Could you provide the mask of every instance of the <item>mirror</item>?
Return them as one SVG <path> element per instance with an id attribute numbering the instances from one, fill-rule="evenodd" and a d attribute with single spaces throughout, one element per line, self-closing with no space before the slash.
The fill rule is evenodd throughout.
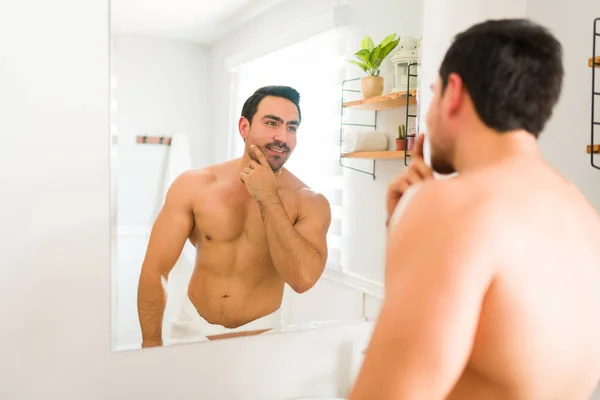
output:
<path id="1" fill-rule="evenodd" d="M 376 319 L 383 293 L 385 234 L 385 197 L 388 183 L 404 166 L 418 119 L 418 74 L 423 1 L 362 0 L 336 1 L 308 0 L 240 0 L 217 3 L 206 2 L 111 0 L 111 82 L 112 348 L 116 351 L 284 332 Z"/>

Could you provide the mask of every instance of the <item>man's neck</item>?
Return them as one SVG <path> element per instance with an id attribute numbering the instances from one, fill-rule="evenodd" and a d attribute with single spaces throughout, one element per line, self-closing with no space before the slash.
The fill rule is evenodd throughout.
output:
<path id="1" fill-rule="evenodd" d="M 240 173 L 246 168 L 247 168 L 251 160 L 251 159 L 247 153 L 248 152 L 244 152 L 243 156 L 238 159 L 238 168 Z"/>
<path id="2" fill-rule="evenodd" d="M 541 155 L 538 147 L 536 138 L 531 134 L 523 130 L 517 130 L 509 132 L 501 133 L 485 128 L 469 134 L 456 149 L 454 164 L 458 173 L 465 173 L 474 170 L 487 167 L 505 162 L 508 160 L 541 159 Z"/>

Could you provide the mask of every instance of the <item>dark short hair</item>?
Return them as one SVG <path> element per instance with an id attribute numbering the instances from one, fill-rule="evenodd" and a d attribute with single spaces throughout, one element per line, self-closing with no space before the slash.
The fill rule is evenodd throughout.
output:
<path id="1" fill-rule="evenodd" d="M 560 96 L 564 73 L 562 61 L 562 47 L 559 41 L 545 28 L 526 19 L 501 19 L 484 21 L 475 25 L 457 35 L 442 61 L 439 72 L 442 83 L 442 91 L 446 88 L 449 74 L 456 73 L 461 77 L 472 100 L 476 111 L 481 119 L 487 126 L 500 132 L 523 129 L 537 137 L 544 128 Z"/>
<path id="2" fill-rule="evenodd" d="M 259 103 L 267 96 L 271 96 L 280 97 L 288 100 L 295 104 L 298 110 L 299 116 L 299 123 L 301 120 L 301 114 L 299 102 L 300 102 L 300 95 L 298 91 L 291 87 L 287 86 L 277 86 L 266 86 L 258 89 L 247 99 L 243 106 L 241 115 L 247 119 L 251 124 L 253 118 L 257 111 Z"/>

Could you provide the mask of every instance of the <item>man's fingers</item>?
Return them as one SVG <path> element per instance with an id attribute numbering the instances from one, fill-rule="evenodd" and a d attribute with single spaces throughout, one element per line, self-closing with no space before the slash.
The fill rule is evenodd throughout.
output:
<path id="1" fill-rule="evenodd" d="M 240 179 L 245 185 L 248 175 L 246 173 L 242 172 L 241 174 L 240 172 Z"/>
<path id="2" fill-rule="evenodd" d="M 254 152 L 256 156 L 259 163 L 264 166 L 269 164 L 266 159 L 266 158 L 262 152 L 259 148 L 253 145 L 251 145 L 251 148 Z"/>
<path id="3" fill-rule="evenodd" d="M 398 192 L 403 192 L 411 185 L 423 180 L 420 171 L 415 169 L 411 166 L 393 182 L 389 186 L 389 190 L 400 191 Z"/>
<path id="4" fill-rule="evenodd" d="M 396 202 L 400 199 L 403 193 L 407 190 L 410 185 L 409 180 L 404 175 L 402 178 L 394 182 L 388 186 L 388 196 L 387 194 L 388 201 L 392 202 L 394 207 Z"/>
<path id="5" fill-rule="evenodd" d="M 433 179 L 433 172 L 425 163 L 422 159 L 417 156 L 406 170 L 393 181 L 388 186 L 387 201 L 386 201 L 388 216 L 387 224 L 395 208 L 403 195 L 409 187 L 425 180 Z M 417 144 L 419 148 L 417 150 L 417 155 L 422 154 L 422 148 L 424 137 L 424 135 L 420 135 Z"/>
<path id="6" fill-rule="evenodd" d="M 404 190 L 408 189 L 408 186 L 411 186 L 415 184 L 424 180 L 419 170 L 412 168 L 407 171 L 405 183 L 406 184 L 406 188 L 404 188 Z"/>
<path id="7" fill-rule="evenodd" d="M 253 169 L 249 167 L 245 168 L 243 172 L 244 172 L 245 175 L 249 174 L 254 171 L 253 170 Z"/>
<path id="8" fill-rule="evenodd" d="M 417 136 L 414 148 L 411 152 L 411 156 L 415 158 L 423 158 L 423 149 L 425 137 L 426 136 L 422 133 L 418 135 Z"/>
<path id="9" fill-rule="evenodd" d="M 386 207 L 387 205 L 387 210 L 388 218 L 392 215 L 401 197 L 399 193 L 398 194 L 394 193 L 394 194 L 389 197 L 388 196 Z"/>
<path id="10" fill-rule="evenodd" d="M 421 159 L 415 159 L 411 165 L 410 165 L 409 169 L 414 170 L 420 175 L 422 179 L 429 179 L 433 178 L 433 173 L 430 167 L 426 165 L 424 161 Z"/>
<path id="11" fill-rule="evenodd" d="M 249 167 L 253 169 L 258 167 L 259 166 L 261 165 L 253 160 L 250 160 L 249 165 Z"/>
<path id="12" fill-rule="evenodd" d="M 388 198 L 396 197 L 400 198 L 405 190 L 408 188 L 409 184 L 405 176 L 400 180 L 398 180 L 394 182 L 388 186 Z"/>
<path id="13" fill-rule="evenodd" d="M 388 205 L 388 213 L 392 212 L 398 202 L 406 190 L 411 186 L 426 179 L 429 173 L 428 168 L 423 162 L 424 169 L 420 167 L 421 163 L 414 163 L 407 170 L 388 186 L 388 193 L 387 197 Z M 413 167 L 414 166 L 419 166 L 419 168 Z"/>

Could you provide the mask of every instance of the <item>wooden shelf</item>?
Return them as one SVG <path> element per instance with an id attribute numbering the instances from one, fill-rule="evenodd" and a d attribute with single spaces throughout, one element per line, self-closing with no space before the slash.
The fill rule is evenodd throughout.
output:
<path id="1" fill-rule="evenodd" d="M 596 63 L 592 62 L 592 58 L 589 58 L 588 62 L 588 66 L 591 67 L 592 67 L 593 64 L 595 64 L 595 68 L 600 68 L 600 56 L 598 56 L 595 58 L 595 62 Z"/>
<path id="2" fill-rule="evenodd" d="M 594 154 L 596 154 L 600 153 L 600 145 L 595 145 L 594 144 L 593 149 Z M 588 155 L 589 154 L 591 153 L 592 147 L 591 145 L 587 145 L 586 151 Z"/>
<path id="3" fill-rule="evenodd" d="M 357 152 L 342 154 L 342 158 L 370 159 L 377 160 L 403 159 L 405 152 L 403 151 L 375 151 L 373 152 Z"/>
<path id="4" fill-rule="evenodd" d="M 407 98 L 407 92 L 396 92 L 357 101 L 347 102 L 342 105 L 345 107 L 366 110 L 383 110 L 397 108 L 406 106 Z M 411 90 L 410 95 L 408 100 L 410 105 L 417 105 L 416 94 L 416 90 Z"/>

